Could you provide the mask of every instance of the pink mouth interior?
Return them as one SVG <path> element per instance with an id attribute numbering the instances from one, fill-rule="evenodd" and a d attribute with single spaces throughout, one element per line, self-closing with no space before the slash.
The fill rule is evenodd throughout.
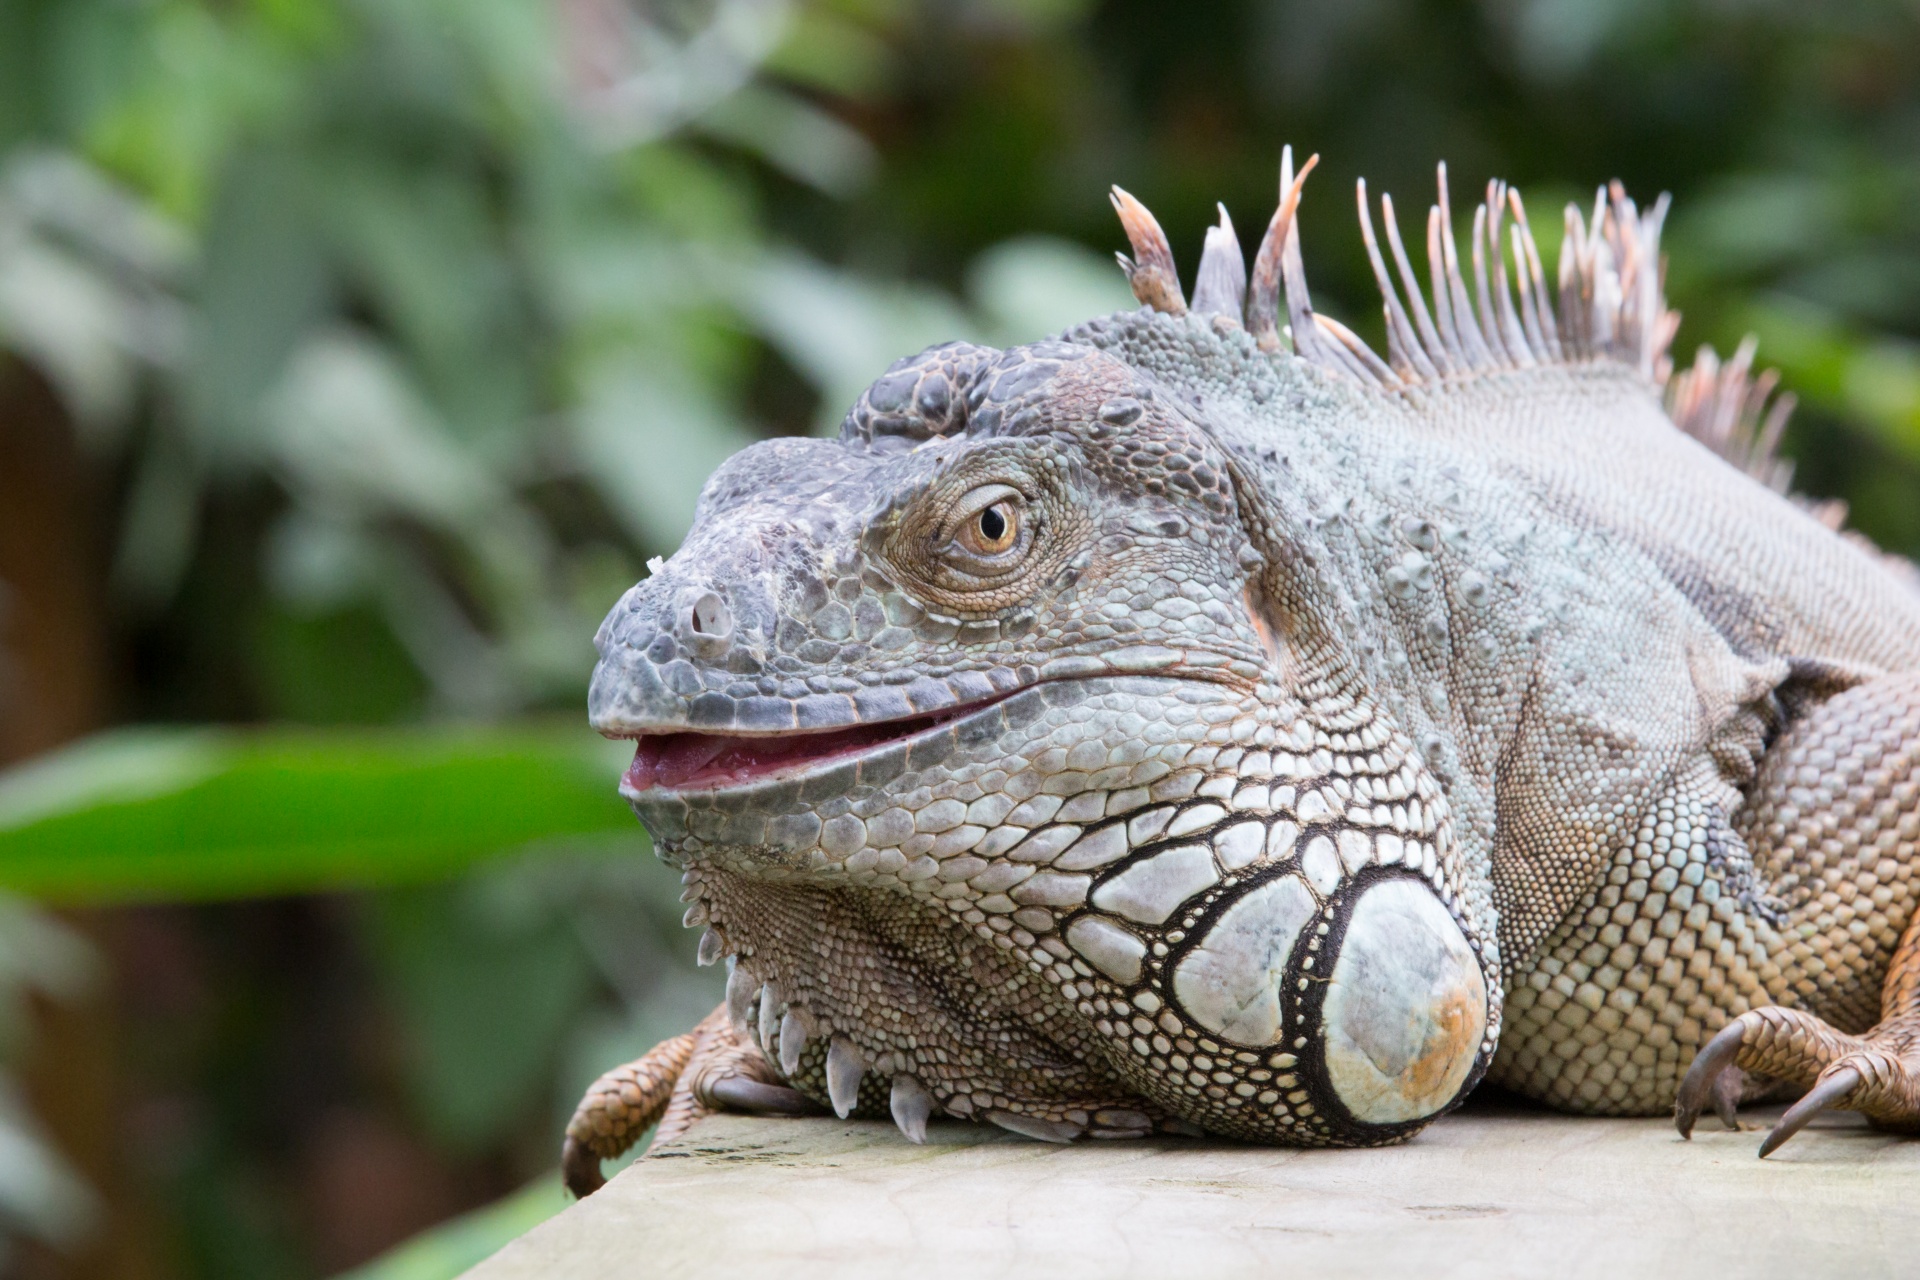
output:
<path id="1" fill-rule="evenodd" d="M 968 708 L 945 713 L 822 732 L 754 737 L 687 732 L 639 736 L 635 757 L 624 778 L 625 787 L 636 792 L 650 788 L 691 789 L 735 785 L 799 766 L 810 765 L 858 752 L 875 744 L 912 736 Z"/>

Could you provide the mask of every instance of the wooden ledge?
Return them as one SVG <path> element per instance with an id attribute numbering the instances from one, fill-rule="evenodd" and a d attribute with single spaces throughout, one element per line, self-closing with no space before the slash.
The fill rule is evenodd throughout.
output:
<path id="1" fill-rule="evenodd" d="M 881 1123 L 712 1117 L 467 1274 L 471 1280 L 602 1280 L 629 1277 L 982 1277 L 1227 1277 L 1456 1276 L 1687 1277 L 1893 1277 L 1920 1269 L 1920 1141 L 1877 1133 L 1852 1114 L 1825 1115 L 1764 1163 L 1754 1156 L 1762 1131 L 1780 1109 L 1750 1114 L 1748 1129 L 1728 1133 L 1709 1115 L 1687 1143 L 1663 1120 L 1582 1119 L 1481 1103 L 1438 1123 L 1406 1146 L 1373 1150 L 1301 1151 L 1171 1139 L 1051 1147 L 980 1126 L 936 1122 L 923 1148 Z"/>

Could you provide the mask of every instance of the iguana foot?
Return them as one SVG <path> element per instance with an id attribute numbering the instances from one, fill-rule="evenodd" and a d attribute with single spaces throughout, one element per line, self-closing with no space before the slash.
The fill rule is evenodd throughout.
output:
<path id="1" fill-rule="evenodd" d="M 1797 1133 L 1818 1113 L 1829 1108 L 1859 1111 L 1879 1128 L 1920 1133 L 1920 1016 L 1909 1014 L 1888 1019 L 1863 1035 L 1844 1034 L 1806 1012 L 1770 1005 L 1748 1011 L 1728 1024 L 1697 1055 L 1679 1089 L 1675 1106 L 1676 1127 L 1687 1138 L 1704 1106 L 1711 1101 L 1724 1120 L 1728 1119 L 1726 1080 L 1743 1071 L 1811 1087 L 1785 1114 L 1758 1148 L 1763 1159 Z"/>
<path id="2" fill-rule="evenodd" d="M 562 1173 L 568 1189 L 581 1198 L 604 1186 L 600 1164 L 625 1152 L 656 1123 L 655 1142 L 675 1138 L 703 1116 L 722 1109 L 762 1114 L 811 1114 L 820 1108 L 782 1082 L 754 1044 L 737 1036 L 722 1006 L 691 1031 L 663 1042 L 639 1059 L 605 1073 L 587 1091 L 568 1126 L 562 1152 Z"/>

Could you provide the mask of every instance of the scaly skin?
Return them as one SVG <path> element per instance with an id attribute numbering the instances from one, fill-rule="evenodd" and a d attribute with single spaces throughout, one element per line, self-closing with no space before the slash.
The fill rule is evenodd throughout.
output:
<path id="1" fill-rule="evenodd" d="M 715 1104 L 793 1110 L 800 1095 L 845 1114 L 893 1115 L 916 1141 L 930 1112 L 973 1117 L 1053 1141 L 1177 1129 L 1307 1146 L 1399 1142 L 1491 1077 L 1570 1111 L 1638 1115 L 1674 1107 L 1688 1063 L 1722 1026 L 1742 1027 L 1680 1096 L 1683 1128 L 1715 1088 L 1729 1107 L 1747 1072 L 1806 1083 L 1831 1066 L 1823 1096 L 1890 1124 L 1911 1123 L 1917 810 L 1920 599 L 1877 558 L 1676 430 L 1657 399 L 1666 314 L 1624 263 L 1657 260 L 1657 228 L 1615 197 L 1608 250 L 1577 262 L 1550 347 L 1518 261 L 1527 315 L 1461 294 L 1443 323 L 1402 311 L 1390 369 L 1307 311 L 1286 202 L 1257 261 L 1244 328 L 1238 244 L 1214 235 L 1189 315 L 1149 214 L 1123 201 L 1149 306 L 1006 352 L 953 344 L 896 364 L 861 397 L 836 441 L 779 440 L 745 450 L 710 479 L 682 550 L 621 600 L 602 627 L 590 709 L 600 731 L 641 740 L 623 792 L 685 882 L 705 958 L 729 957 L 728 1019 L 704 1025 L 680 1122 Z M 570 1132 L 598 1157 L 639 1135 L 632 1067 L 590 1093 Z M 1274 349 L 1273 287 L 1286 271 L 1295 353 Z M 1593 297 L 1628 299 L 1605 326 L 1591 318 Z M 577 1153 L 569 1181 L 592 1189 Z"/>

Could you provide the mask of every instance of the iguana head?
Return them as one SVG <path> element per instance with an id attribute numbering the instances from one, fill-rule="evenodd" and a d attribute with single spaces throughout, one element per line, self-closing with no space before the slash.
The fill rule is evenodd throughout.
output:
<path id="1" fill-rule="evenodd" d="M 600 630 L 590 710 L 600 732 L 638 740 L 623 791 L 667 858 L 682 866 L 705 960 L 730 956 L 729 1007 L 801 1090 L 884 1115 L 890 1090 L 918 1091 L 940 1109 L 1051 1138 L 1184 1127 L 1299 1143 L 1371 1143 L 1402 1137 L 1456 1101 L 1485 1067 L 1499 1019 L 1493 944 L 1470 927 L 1444 792 L 1426 761 L 1357 675 L 1310 589 L 1313 530 L 1249 476 L 1204 409 L 1154 373 L 1153 344 L 1299 367 L 1230 323 L 1142 313 L 1104 323 L 1130 327 L 1132 360 L 1101 349 L 1100 326 L 1010 351 L 949 344 L 896 364 L 861 396 L 836 440 L 772 440 L 737 454 L 706 485 L 686 544 L 618 603 Z M 1150 299 L 1166 292 L 1136 234 L 1135 287 Z"/>
<path id="2" fill-rule="evenodd" d="M 709 481 L 685 546 L 617 605 L 600 632 L 591 714 L 601 732 L 639 739 L 624 791 L 666 855 L 680 862 L 715 948 L 735 955 L 735 999 L 798 1085 L 819 1087 L 834 1036 L 876 1070 L 874 1089 L 909 1073 L 946 1109 L 1059 1132 L 1177 1119 L 1228 1132 L 1353 1141 L 1389 1136 L 1451 1103 L 1476 1063 L 1487 1021 L 1486 985 L 1466 939 L 1438 895 L 1444 802 L 1403 738 L 1304 662 L 1265 587 L 1265 561 L 1229 457 L 1190 406 L 1142 371 L 1087 346 L 1050 342 L 1006 351 L 944 346 L 897 365 L 863 394 L 837 441 L 769 441 L 737 455 Z M 1395 1027 L 1377 1027 L 1365 987 L 1406 979 Z"/>

